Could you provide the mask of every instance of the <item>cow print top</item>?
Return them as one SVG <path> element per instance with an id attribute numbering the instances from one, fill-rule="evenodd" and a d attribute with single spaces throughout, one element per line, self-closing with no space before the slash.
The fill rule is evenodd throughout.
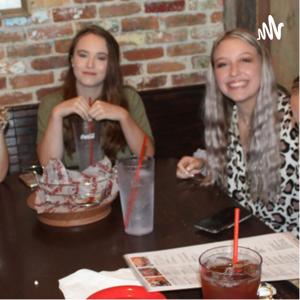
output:
<path id="1" fill-rule="evenodd" d="M 280 173 L 281 177 L 281 195 L 278 202 L 269 202 L 265 204 L 261 201 L 250 201 L 249 189 L 246 178 L 246 169 L 242 147 L 239 141 L 239 137 L 237 123 L 237 107 L 235 106 L 233 110 L 231 126 L 229 133 L 229 138 L 230 142 L 228 146 L 228 150 L 231 154 L 228 164 L 228 194 L 233 197 L 243 206 L 251 210 L 253 214 L 257 216 L 276 232 L 288 231 L 299 239 L 299 145 L 299 125 L 294 123 L 292 117 L 292 112 L 289 99 L 285 94 L 279 91 L 279 111 L 282 116 L 280 127 L 281 153 L 284 162 L 281 167 Z"/>

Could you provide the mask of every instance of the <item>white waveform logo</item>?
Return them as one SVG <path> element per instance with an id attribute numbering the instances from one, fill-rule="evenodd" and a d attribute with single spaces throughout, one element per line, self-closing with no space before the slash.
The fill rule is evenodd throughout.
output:
<path id="1" fill-rule="evenodd" d="M 269 15 L 268 18 L 268 25 L 264 22 L 263 21 L 262 28 L 261 30 L 259 27 L 258 32 L 258 36 L 257 40 L 263 39 L 264 40 L 266 39 L 266 35 L 268 36 L 270 40 L 273 40 L 273 32 L 278 40 L 282 39 L 281 38 L 281 30 L 283 26 L 284 28 L 284 23 L 279 23 L 277 27 L 276 25 L 272 15 Z"/>

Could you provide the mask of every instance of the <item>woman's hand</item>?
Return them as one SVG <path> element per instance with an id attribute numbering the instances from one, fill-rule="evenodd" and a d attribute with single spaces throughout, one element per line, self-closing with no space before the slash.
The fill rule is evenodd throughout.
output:
<path id="1" fill-rule="evenodd" d="M 132 153 L 136 155 L 139 155 L 145 133 L 136 123 L 133 119 L 128 111 L 121 106 L 112 104 L 101 100 L 96 100 L 91 106 L 88 112 L 89 113 L 89 117 L 98 121 L 105 120 L 110 120 L 119 122 L 125 138 L 128 145 Z M 149 138 L 148 142 L 145 155 L 148 156 L 154 156 L 154 148 L 153 143 Z"/>
<path id="2" fill-rule="evenodd" d="M 177 169 L 176 173 L 177 177 L 185 179 L 186 178 L 190 178 L 195 176 L 193 175 L 200 173 L 200 171 L 204 164 L 204 161 L 199 158 L 189 156 L 185 156 L 181 158 L 177 165 Z"/>
<path id="3" fill-rule="evenodd" d="M 62 119 L 63 118 L 67 116 L 72 114 L 76 114 L 80 116 L 82 119 L 87 120 L 91 120 L 91 118 L 88 113 L 89 107 L 87 100 L 83 97 L 79 96 L 65 101 L 63 101 L 54 107 L 53 111 L 53 115 Z"/>
<path id="4" fill-rule="evenodd" d="M 88 113 L 89 108 L 88 101 L 83 97 L 79 96 L 68 100 L 63 101 L 55 106 L 52 111 L 49 120 L 48 124 L 43 137 L 41 141 L 37 146 L 37 151 L 40 163 L 43 166 L 47 165 L 49 160 L 52 158 L 62 159 L 64 151 L 63 134 L 63 118 L 72 114 L 76 114 L 80 116 L 84 120 L 90 121 L 91 119 Z"/>
<path id="5" fill-rule="evenodd" d="M 128 113 L 123 107 L 117 105 L 111 104 L 107 102 L 99 100 L 96 100 L 89 109 L 88 111 L 89 117 L 98 121 L 106 119 L 109 120 L 117 121 L 121 122 L 123 120 L 127 117 Z"/>

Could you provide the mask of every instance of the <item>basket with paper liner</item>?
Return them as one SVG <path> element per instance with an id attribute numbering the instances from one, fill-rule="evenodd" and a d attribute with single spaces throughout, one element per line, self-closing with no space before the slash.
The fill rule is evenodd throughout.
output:
<path id="1" fill-rule="evenodd" d="M 97 162 L 90 166 L 82 172 L 66 169 L 61 161 L 56 159 L 50 160 L 48 164 L 44 169 L 42 176 L 37 175 L 38 187 L 37 191 L 31 194 L 27 200 L 28 206 L 36 210 L 38 219 L 43 223 L 53 226 L 64 227 L 78 226 L 92 223 L 100 220 L 106 217 L 111 211 L 111 203 L 116 197 L 118 193 L 117 175 L 109 159 L 105 157 L 103 160 Z"/>

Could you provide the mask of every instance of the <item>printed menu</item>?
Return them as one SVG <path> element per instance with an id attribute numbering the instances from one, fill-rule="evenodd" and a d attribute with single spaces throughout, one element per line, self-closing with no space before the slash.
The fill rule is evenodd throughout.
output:
<path id="1" fill-rule="evenodd" d="M 183 289 L 197 288 L 201 287 L 200 278 L 199 258 L 200 254 L 206 250 L 217 246 L 232 245 L 232 240 L 196 245 L 192 246 L 140 253 L 125 254 L 124 257 L 128 265 L 135 273 L 143 285 L 150 291 L 163 291 Z M 260 253 L 263 258 L 262 271 L 262 281 L 290 280 L 299 278 L 299 242 L 294 236 L 289 233 L 272 233 L 239 239 L 239 245 L 253 249 Z"/>

